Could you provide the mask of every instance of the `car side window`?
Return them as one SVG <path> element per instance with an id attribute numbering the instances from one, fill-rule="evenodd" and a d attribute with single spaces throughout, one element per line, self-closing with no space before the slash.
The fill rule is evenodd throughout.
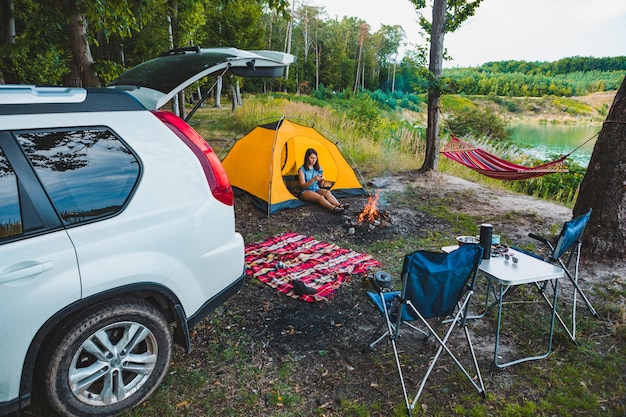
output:
<path id="1" fill-rule="evenodd" d="M 0 240 L 10 237 L 22 234 L 23 233 L 21 213 L 19 203 L 18 187 L 17 182 L 17 177 L 1 148 L 0 151 Z"/>
<path id="2" fill-rule="evenodd" d="M 132 193 L 140 175 L 140 165 L 136 156 L 111 130 L 100 127 L 77 130 L 32 131 L 16 133 L 16 137 L 32 163 L 39 178 L 63 220 L 69 224 L 75 224 L 113 215 L 121 210 Z"/>

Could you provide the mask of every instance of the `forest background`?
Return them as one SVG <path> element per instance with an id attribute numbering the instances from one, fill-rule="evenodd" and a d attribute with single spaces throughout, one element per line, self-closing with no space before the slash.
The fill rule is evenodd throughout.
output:
<path id="1" fill-rule="evenodd" d="M 127 69 L 176 47 L 196 46 L 211 47 L 229 46 L 244 49 L 266 49 L 288 52 L 298 57 L 284 78 L 271 80 L 238 79 L 247 92 L 276 91 L 308 94 L 322 89 L 341 96 L 349 96 L 361 90 L 395 93 L 400 105 L 411 106 L 412 94 L 422 94 L 428 86 L 429 76 L 426 63 L 428 49 L 426 39 L 407 39 L 402 27 L 383 25 L 373 33 L 368 23 L 356 17 L 328 18 L 323 8 L 304 6 L 291 10 L 278 10 L 281 2 L 252 0 L 227 1 L 118 0 L 89 2 L 74 1 L 28 0 L 23 1 L 1 0 L 0 5 L 0 71 L 6 83 L 80 86 L 72 67 L 76 52 L 76 35 L 83 35 L 88 43 L 87 53 L 100 85 L 104 86 Z M 539 97 L 547 95 L 570 97 L 617 89 L 626 74 L 626 56 L 616 57 L 571 57 L 552 62 L 503 61 L 486 63 L 478 67 L 444 69 L 446 93 L 454 94 Z M 204 86 L 211 86 L 212 80 L 206 80 Z"/>
<path id="2" fill-rule="evenodd" d="M 401 27 L 383 25 L 374 33 L 366 22 L 356 17 L 328 18 L 323 8 L 303 6 L 288 11 L 279 0 L 191 1 L 154 0 L 64 1 L 0 0 L 0 75 L 3 82 L 24 84 L 86 86 L 92 84 L 104 86 L 127 69 L 176 47 L 198 45 L 202 47 L 232 46 L 242 49 L 267 49 L 288 52 L 298 57 L 281 79 L 230 78 L 230 82 L 251 94 L 268 93 L 319 106 L 328 106 L 355 121 L 350 132 L 384 144 L 381 148 L 402 148 L 414 158 L 419 155 L 420 140 L 423 136 L 425 95 L 433 80 L 427 68 L 427 35 L 422 39 L 407 39 Z M 556 113 L 559 120 L 600 122 L 611 103 L 605 101 L 598 107 L 571 98 L 616 91 L 626 74 L 626 56 L 613 57 L 571 57 L 552 62 L 507 61 L 489 62 L 477 67 L 444 69 L 443 77 L 437 81 L 444 95 L 442 106 L 446 128 L 458 135 L 468 135 L 491 152 L 504 156 L 521 154 L 507 145 L 500 149 L 508 134 L 505 119 L 524 114 L 545 116 Z M 511 188 L 572 205 L 586 168 L 572 165 L 567 175 L 510 183 Z M 374 160 L 360 141 L 349 149 L 359 164 L 367 169 L 367 161 Z M 215 80 L 209 78 L 190 88 L 186 98 L 191 100 L 211 88 Z M 247 121 L 231 134 L 243 134 L 253 126 Z M 517 163 L 534 164 L 538 161 L 517 161 Z M 82 48 L 77 38 L 86 40 Z M 372 176 L 380 173 L 370 169 Z M 84 75 L 91 70 L 93 77 Z"/>

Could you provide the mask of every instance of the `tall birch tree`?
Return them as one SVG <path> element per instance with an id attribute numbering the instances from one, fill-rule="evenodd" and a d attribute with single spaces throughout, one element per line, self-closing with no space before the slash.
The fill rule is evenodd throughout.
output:
<path id="1" fill-rule="evenodd" d="M 355 94 L 359 87 L 363 87 L 363 79 L 362 81 L 364 71 L 363 66 L 363 50 L 365 41 L 369 35 L 369 31 L 370 27 L 366 22 L 362 22 L 359 27 L 358 37 L 359 47 L 356 75 L 354 87 L 354 92 Z"/>

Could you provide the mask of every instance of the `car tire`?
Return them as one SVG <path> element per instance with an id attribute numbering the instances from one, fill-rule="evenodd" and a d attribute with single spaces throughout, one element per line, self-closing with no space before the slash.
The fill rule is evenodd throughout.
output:
<path id="1" fill-rule="evenodd" d="M 97 305 L 80 314 L 65 325 L 56 333 L 40 363 L 42 369 L 41 388 L 47 400 L 58 413 L 65 416 L 113 416 L 138 404 L 152 394 L 166 375 L 172 355 L 172 337 L 167 320 L 159 310 L 151 304 L 142 299 L 124 299 Z"/>

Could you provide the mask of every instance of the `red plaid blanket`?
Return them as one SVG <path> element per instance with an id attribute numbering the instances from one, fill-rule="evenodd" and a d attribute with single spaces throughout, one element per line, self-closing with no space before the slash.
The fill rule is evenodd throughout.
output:
<path id="1" fill-rule="evenodd" d="M 318 241 L 310 237 L 294 233 L 288 232 L 278 236 L 269 238 L 262 242 L 245 246 L 246 275 L 254 277 L 283 293 L 295 298 L 310 302 L 326 300 L 332 296 L 336 290 L 353 275 L 365 274 L 371 267 L 380 267 L 380 263 L 369 255 L 364 255 L 348 249 L 342 248 L 337 245 Z M 316 293 L 311 295 L 298 295 L 293 292 L 293 285 L 291 281 L 295 279 L 299 279 L 308 286 L 316 289 Z"/>

